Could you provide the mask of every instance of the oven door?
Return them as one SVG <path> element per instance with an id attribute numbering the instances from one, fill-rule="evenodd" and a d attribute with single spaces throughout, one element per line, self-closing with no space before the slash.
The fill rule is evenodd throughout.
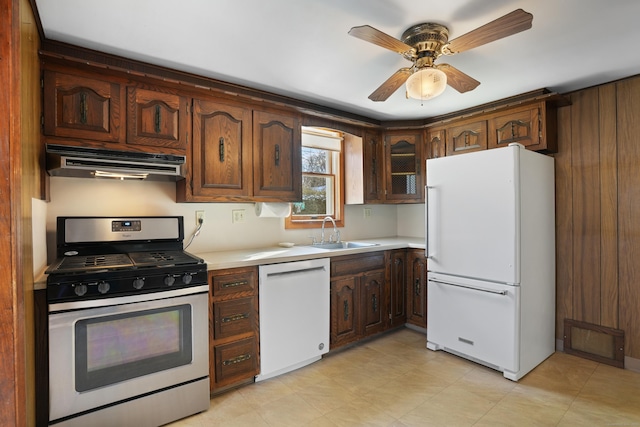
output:
<path id="1" fill-rule="evenodd" d="M 163 389 L 179 386 L 208 376 L 208 287 L 204 285 L 190 288 L 156 293 L 82 302 L 82 308 L 74 308 L 74 303 L 50 304 L 49 309 L 50 421 L 92 410 Z M 86 305 L 102 305 L 95 308 Z"/>

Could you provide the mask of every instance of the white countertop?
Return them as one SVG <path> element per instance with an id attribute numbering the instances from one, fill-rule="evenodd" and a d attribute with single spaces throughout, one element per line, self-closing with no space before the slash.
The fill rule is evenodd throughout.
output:
<path id="1" fill-rule="evenodd" d="M 376 243 L 378 245 L 368 247 L 330 250 L 315 248 L 309 245 L 294 246 L 289 248 L 277 246 L 269 247 L 207 252 L 193 254 L 205 260 L 208 270 L 215 270 L 303 260 L 308 259 L 331 257 L 344 255 L 379 251 L 403 248 L 414 248 L 425 249 L 424 239 L 419 238 L 398 236 L 394 237 L 353 240 L 348 241 Z M 34 290 L 46 289 L 46 277 L 44 273 L 37 276 L 34 283 Z"/>
<path id="2" fill-rule="evenodd" d="M 403 248 L 425 248 L 424 240 L 420 238 L 399 236 L 399 237 L 365 239 L 349 241 L 374 243 L 378 245 L 368 247 L 330 250 L 317 248 L 307 245 L 294 246 L 289 248 L 277 246 L 268 247 L 199 253 L 193 253 L 198 257 L 203 258 L 207 264 L 208 270 L 214 270 L 295 261 L 309 259 L 331 257 L 344 255 L 379 251 Z"/>

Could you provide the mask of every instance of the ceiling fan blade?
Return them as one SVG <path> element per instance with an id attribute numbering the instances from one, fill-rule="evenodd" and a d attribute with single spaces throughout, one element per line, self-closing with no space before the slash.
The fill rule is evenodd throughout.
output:
<path id="1" fill-rule="evenodd" d="M 368 98 L 376 102 L 384 101 L 401 86 L 405 83 L 408 78 L 412 73 L 411 68 L 402 68 L 397 71 L 372 93 Z"/>
<path id="2" fill-rule="evenodd" d="M 532 23 L 533 15 L 520 9 L 514 11 L 450 41 L 448 45 L 448 53 L 453 54 L 465 51 L 529 29 L 532 27 Z"/>
<path id="3" fill-rule="evenodd" d="M 478 81 L 454 67 L 448 64 L 440 64 L 435 67 L 442 71 L 446 74 L 447 78 L 447 84 L 459 92 L 463 93 L 474 89 L 481 83 Z"/>
<path id="4" fill-rule="evenodd" d="M 412 47 L 389 35 L 368 25 L 362 25 L 364 26 L 352 27 L 348 34 L 374 44 L 401 54 L 405 54 L 413 49 Z"/>

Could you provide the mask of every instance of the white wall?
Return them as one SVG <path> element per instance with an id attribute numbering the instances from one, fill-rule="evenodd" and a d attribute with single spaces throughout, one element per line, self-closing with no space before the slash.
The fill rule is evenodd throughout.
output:
<path id="1" fill-rule="evenodd" d="M 397 210 L 397 235 L 400 236 L 424 238 L 425 236 L 425 209 L 424 204 L 409 204 L 407 205 L 398 205 Z"/>
<path id="2" fill-rule="evenodd" d="M 46 226 L 49 263 L 55 259 L 55 240 L 56 218 L 60 216 L 145 216 L 180 215 L 185 217 L 185 244 L 196 229 L 195 210 L 205 210 L 205 223 L 199 236 L 195 238 L 188 250 L 193 253 L 257 247 L 275 246 L 278 242 L 292 242 L 298 244 L 307 244 L 311 242 L 310 235 L 320 237 L 320 230 L 285 230 L 283 218 L 259 218 L 255 215 L 253 203 L 175 203 L 175 184 L 168 182 L 103 180 L 60 177 L 51 177 L 50 182 L 51 201 L 47 204 Z M 407 228 L 404 219 L 400 221 L 397 214 L 398 210 L 395 205 L 367 205 L 372 211 L 372 216 L 364 218 L 363 206 L 345 206 L 345 227 L 340 229 L 342 240 L 352 240 L 401 235 L 412 236 L 416 234 L 397 232 L 401 222 L 403 229 Z M 245 209 L 245 223 L 232 223 L 232 213 L 234 209 Z M 413 209 L 402 209 L 408 213 Z M 411 217 L 420 215 L 411 213 Z"/>

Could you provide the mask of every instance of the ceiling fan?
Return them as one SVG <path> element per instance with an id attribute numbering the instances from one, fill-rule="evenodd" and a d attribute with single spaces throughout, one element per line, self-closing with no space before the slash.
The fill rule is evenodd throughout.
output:
<path id="1" fill-rule="evenodd" d="M 407 83 L 407 97 L 425 100 L 442 94 L 447 84 L 462 94 L 475 88 L 481 83 L 449 64 L 434 64 L 441 55 L 453 55 L 497 40 L 531 28 L 533 15 L 521 9 L 516 10 L 452 40 L 448 40 L 449 33 L 447 27 L 434 23 L 421 23 L 407 29 L 399 40 L 368 25 L 354 27 L 347 33 L 353 36 L 401 54 L 406 59 L 412 62 L 412 66 L 399 69 L 368 97 L 373 101 L 384 101 L 404 83 Z"/>

